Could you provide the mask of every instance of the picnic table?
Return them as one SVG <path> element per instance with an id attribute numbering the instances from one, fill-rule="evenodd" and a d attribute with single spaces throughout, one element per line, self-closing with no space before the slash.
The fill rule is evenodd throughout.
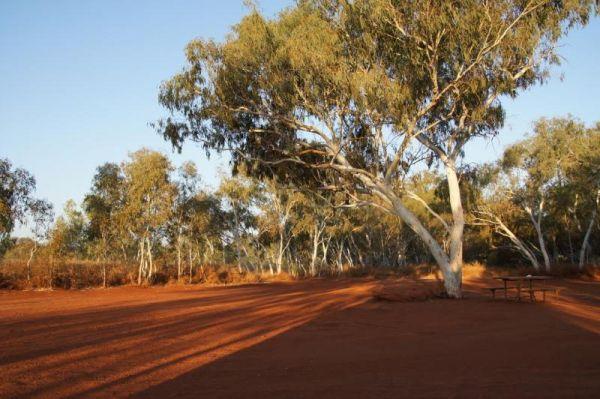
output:
<path id="1" fill-rule="evenodd" d="M 526 276 L 506 276 L 494 277 L 494 279 L 503 281 L 503 287 L 492 287 L 488 288 L 492 293 L 494 300 L 495 298 L 495 292 L 498 290 L 504 291 L 504 298 L 508 300 L 508 289 L 516 289 L 517 295 L 517 300 L 521 302 L 521 292 L 524 291 L 529 293 L 531 302 L 536 301 L 535 292 L 542 292 L 544 302 L 546 298 L 546 292 L 551 291 L 556 293 L 558 291 L 554 288 L 548 288 L 546 287 L 534 288 L 534 281 L 544 281 L 552 279 L 552 277 L 546 276 L 536 276 L 528 275 Z M 514 286 L 509 286 L 509 282 L 515 282 Z"/>

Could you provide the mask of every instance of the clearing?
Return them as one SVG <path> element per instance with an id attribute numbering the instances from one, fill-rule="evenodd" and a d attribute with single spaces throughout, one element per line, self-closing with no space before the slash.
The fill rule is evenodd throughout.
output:
<path id="1" fill-rule="evenodd" d="M 594 397 L 600 390 L 600 282 L 569 280 L 554 283 L 566 288 L 558 299 L 551 296 L 546 303 L 492 301 L 482 287 L 495 284 L 489 279 L 472 279 L 466 282 L 466 300 L 433 300 L 414 302 L 375 301 L 371 293 L 382 288 L 389 292 L 417 292 L 429 283 L 400 280 L 342 279 L 211 288 L 195 286 L 147 288 L 124 287 L 105 290 L 34 292 L 0 292 L 0 397 L 158 397 L 253 398 L 316 397 L 338 398 L 459 397 Z"/>

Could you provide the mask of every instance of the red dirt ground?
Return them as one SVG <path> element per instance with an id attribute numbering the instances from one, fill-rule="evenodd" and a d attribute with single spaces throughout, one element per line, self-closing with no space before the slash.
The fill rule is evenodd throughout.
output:
<path id="1" fill-rule="evenodd" d="M 395 302 L 373 300 L 372 292 L 409 292 L 405 299 L 414 299 L 420 286 L 430 291 L 430 282 L 354 280 L 313 281 L 213 288 L 191 287 L 142 288 L 127 287 L 104 290 L 39 292 L 0 292 L 0 397 L 86 397 L 193 398 L 331 398 L 504 397 L 509 398 L 600 397 L 600 283 L 570 280 L 556 283 L 567 288 L 559 298 L 542 303 L 493 301 L 480 290 L 490 280 L 471 280 L 467 285 L 466 299 Z"/>

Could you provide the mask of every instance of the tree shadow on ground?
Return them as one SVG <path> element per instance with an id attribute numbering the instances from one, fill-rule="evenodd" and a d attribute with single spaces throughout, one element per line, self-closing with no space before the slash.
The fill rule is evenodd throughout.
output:
<path id="1" fill-rule="evenodd" d="M 594 397 L 600 389 L 600 359 L 598 302 L 592 305 L 573 299 L 582 293 L 570 285 L 567 293 L 544 304 L 498 300 L 493 301 L 482 293 L 482 285 L 491 281 L 481 280 L 466 285 L 468 299 L 462 301 L 436 300 L 409 303 L 369 302 L 312 321 L 271 339 L 141 391 L 135 396 L 140 398 L 157 397 L 263 398 L 302 397 L 354 398 L 443 397 Z M 599 284 L 592 291 L 600 292 Z M 587 306 L 594 306 L 592 313 Z"/>
<path id="2" fill-rule="evenodd" d="M 598 295 L 600 286 L 573 281 L 559 282 L 567 288 L 560 298 L 541 304 L 492 301 L 482 290 L 491 281 L 479 278 L 466 285 L 467 300 L 429 300 L 409 303 L 379 302 L 369 299 L 380 283 L 367 280 L 319 281 L 212 289 L 162 291 L 158 290 L 120 291 L 113 297 L 92 301 L 85 306 L 58 314 L 56 309 L 68 307 L 62 303 L 49 315 L 29 314 L 0 321 L 0 339 L 4 345 L 1 354 L 0 397 L 104 397 L 108 396 L 165 397 L 487 397 L 592 397 L 600 388 Z M 411 280 L 392 281 L 400 291 L 412 286 Z"/>
<path id="3" fill-rule="evenodd" d="M 369 299 L 368 284 L 345 281 L 322 283 L 278 284 L 230 289 L 186 291 L 156 299 L 162 291 L 150 290 L 136 292 L 139 301 L 140 295 L 150 297 L 155 302 L 127 304 L 115 297 L 115 303 L 107 302 L 98 308 L 90 307 L 63 314 L 16 316 L 0 321 L 0 339 L 4 343 L 0 359 L 4 371 L 0 377 L 0 396 L 40 396 L 51 397 L 82 396 L 110 396 L 114 392 L 121 396 L 167 379 L 198 366 L 243 349 L 307 322 L 323 313 L 356 305 Z"/>

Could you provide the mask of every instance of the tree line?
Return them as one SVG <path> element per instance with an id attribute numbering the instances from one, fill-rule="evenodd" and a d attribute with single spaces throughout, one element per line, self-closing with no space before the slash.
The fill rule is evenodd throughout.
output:
<path id="1" fill-rule="evenodd" d="M 68 201 L 61 215 L 52 223 L 52 207 L 45 201 L 33 198 L 35 180 L 27 171 L 13 168 L 8 160 L 2 160 L 2 238 L 5 268 L 7 260 L 22 260 L 19 278 L 31 281 L 33 260 L 45 264 L 46 281 L 60 286 L 60 278 L 47 266 L 84 260 L 94 264 L 102 285 L 107 285 L 107 273 L 114 264 L 126 265 L 129 281 L 139 284 L 170 279 L 186 282 L 202 281 L 208 271 L 218 268 L 237 272 L 276 275 L 286 273 L 298 276 L 331 275 L 377 269 L 405 272 L 417 264 L 436 262 L 421 239 L 399 218 L 373 206 L 356 206 L 345 192 L 322 189 L 303 189 L 275 178 L 258 179 L 242 172 L 234 176 L 222 176 L 218 187 L 212 191 L 203 185 L 196 164 L 186 161 L 176 170 L 166 155 L 145 148 L 133 153 L 122 164 L 106 163 L 97 168 L 89 190 L 81 204 Z M 466 211 L 465 260 L 503 266 L 528 264 L 537 271 L 551 272 L 553 265 L 568 264 L 581 268 L 598 257 L 600 177 L 600 124 L 588 128 L 572 117 L 538 121 L 529 137 L 508 147 L 497 162 L 459 168 L 457 174 Z M 422 219 L 435 238 L 447 246 L 447 227 L 452 219 L 452 211 L 447 202 L 447 177 L 437 168 L 415 172 L 406 183 L 414 195 L 407 199 L 407 207 Z M 19 221 L 29 227 L 32 237 L 11 239 L 10 233 Z"/>

